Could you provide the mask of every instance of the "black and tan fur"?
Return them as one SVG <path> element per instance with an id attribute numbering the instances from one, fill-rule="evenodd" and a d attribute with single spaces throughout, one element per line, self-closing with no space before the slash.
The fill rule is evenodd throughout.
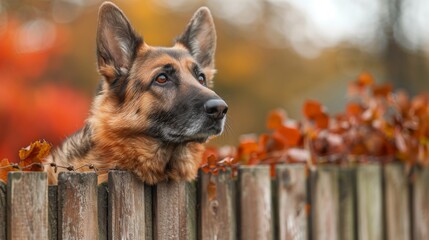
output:
<path id="1" fill-rule="evenodd" d="M 212 16 L 207 8 L 200 8 L 194 15 L 183 34 L 176 39 L 174 46 L 169 48 L 149 46 L 133 29 L 122 11 L 111 3 L 105 3 L 100 7 L 97 34 L 97 50 L 98 70 L 102 77 L 98 92 L 93 101 L 90 115 L 82 129 L 65 140 L 63 144 L 46 159 L 61 165 L 78 167 L 84 164 L 93 164 L 96 168 L 123 169 L 132 171 L 146 183 L 153 184 L 167 179 L 176 180 L 191 180 L 195 178 L 204 148 L 203 144 L 212 136 L 220 134 L 223 129 L 227 105 L 208 87 L 214 75 L 214 57 L 216 37 Z M 55 183 L 58 175 L 50 167 L 49 172 L 50 182 Z"/>

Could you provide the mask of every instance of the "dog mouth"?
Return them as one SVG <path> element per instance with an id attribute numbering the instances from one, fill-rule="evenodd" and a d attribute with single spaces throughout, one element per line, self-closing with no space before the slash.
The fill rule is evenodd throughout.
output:
<path id="1" fill-rule="evenodd" d="M 184 133 L 170 132 L 167 134 L 168 136 L 167 138 L 171 141 L 179 143 L 196 142 L 201 143 L 205 143 L 210 137 L 214 136 L 218 136 L 222 134 L 224 127 L 224 120 L 221 121 L 217 122 L 216 122 L 206 127 L 202 127 L 197 131 L 193 133 L 189 134 Z"/>

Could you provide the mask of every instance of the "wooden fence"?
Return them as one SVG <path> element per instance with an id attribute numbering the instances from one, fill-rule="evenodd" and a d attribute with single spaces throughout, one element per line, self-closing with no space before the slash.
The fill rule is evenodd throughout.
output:
<path id="1" fill-rule="evenodd" d="M 315 239 L 320 240 L 379 239 L 429 239 L 429 168 L 416 168 L 407 172 L 403 165 L 395 164 L 384 165 L 370 164 L 352 167 L 322 166 L 310 173 L 303 165 L 277 165 L 275 179 L 271 178 L 268 166 L 244 167 L 239 168 L 237 179 L 233 179 L 230 172 L 222 172 L 217 177 L 201 173 L 196 183 L 165 182 L 152 187 L 142 184 L 131 173 L 120 171 L 110 171 L 108 182 L 97 186 L 97 177 L 95 173 L 81 173 L 69 172 L 60 174 L 58 186 L 48 186 L 46 173 L 34 172 L 10 172 L 7 186 L 0 184 L 0 239 L 180 239 L 247 239 Z"/>

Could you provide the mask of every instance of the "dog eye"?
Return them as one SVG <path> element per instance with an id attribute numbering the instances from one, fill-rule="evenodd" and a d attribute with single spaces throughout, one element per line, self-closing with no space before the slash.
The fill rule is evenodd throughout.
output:
<path id="1" fill-rule="evenodd" d="M 157 76 L 155 80 L 156 82 L 160 84 L 164 84 L 168 81 L 168 77 L 164 74 L 161 74 Z"/>
<path id="2" fill-rule="evenodd" d="M 205 76 L 202 72 L 200 75 L 199 73 L 198 80 L 201 85 L 204 85 L 205 83 L 205 79 L 206 81 Z"/>

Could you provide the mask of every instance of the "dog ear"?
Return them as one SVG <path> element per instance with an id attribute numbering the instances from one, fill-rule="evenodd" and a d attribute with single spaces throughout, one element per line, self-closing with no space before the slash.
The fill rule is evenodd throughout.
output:
<path id="1" fill-rule="evenodd" d="M 100 74 L 104 76 L 108 82 L 112 82 L 115 79 L 123 75 L 127 74 L 130 68 L 138 47 L 143 43 L 143 39 L 134 31 L 125 15 L 123 13 L 117 6 L 110 2 L 104 2 L 99 9 L 99 16 L 97 32 L 97 38 L 96 42 L 97 48 L 97 55 L 98 67 Z"/>
<path id="2" fill-rule="evenodd" d="M 202 7 L 197 10 L 187 26 L 183 34 L 177 38 L 176 43 L 179 43 L 185 46 L 191 53 L 198 62 L 205 68 L 207 67 L 214 68 L 214 57 L 216 46 L 216 35 L 215 28 L 212 16 L 209 9 L 206 7 Z"/>

